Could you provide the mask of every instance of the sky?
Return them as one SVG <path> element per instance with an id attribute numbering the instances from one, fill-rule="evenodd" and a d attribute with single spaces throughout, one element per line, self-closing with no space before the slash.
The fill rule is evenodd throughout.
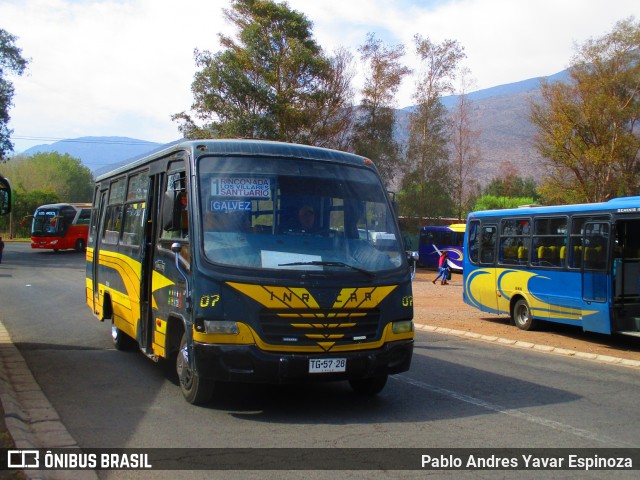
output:
<path id="1" fill-rule="evenodd" d="M 18 37 L 16 44 L 30 62 L 23 76 L 8 75 L 15 88 L 10 124 L 16 154 L 34 145 L 87 136 L 118 136 L 163 143 L 180 139 L 178 124 L 171 120 L 170 115 L 189 110 L 193 100 L 191 85 L 195 73 L 194 50 L 219 51 L 218 33 L 234 35 L 236 30 L 222 17 L 222 10 L 230 6 L 230 0 L 0 0 L 0 28 Z M 638 0 L 287 0 L 290 7 L 306 15 L 313 24 L 313 37 L 328 54 L 343 46 L 357 55 L 357 48 L 365 42 L 368 32 L 390 45 L 404 44 L 406 48 L 405 64 L 414 69 L 420 68 L 414 52 L 414 34 L 438 43 L 446 39 L 456 40 L 465 48 L 466 58 L 461 65 L 468 68 L 476 90 L 554 74 L 568 67 L 578 45 L 609 33 L 620 20 L 640 14 Z M 397 107 L 412 105 L 415 77 L 406 77 L 397 95 Z M 364 75 L 358 74 L 353 85 L 357 88 L 362 85 Z"/>

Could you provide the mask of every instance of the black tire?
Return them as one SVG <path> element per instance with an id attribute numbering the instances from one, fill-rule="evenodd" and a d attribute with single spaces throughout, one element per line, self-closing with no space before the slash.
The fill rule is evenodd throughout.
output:
<path id="1" fill-rule="evenodd" d="M 115 348 L 120 351 L 128 351 L 133 349 L 136 344 L 136 341 L 121 330 L 115 326 L 112 320 L 111 333 L 112 341 Z"/>
<path id="2" fill-rule="evenodd" d="M 196 405 L 207 403 L 211 398 L 214 388 L 214 382 L 210 380 L 201 378 L 197 373 L 190 368 L 189 363 L 188 354 L 186 346 L 186 334 L 183 334 L 180 344 L 180 348 L 177 354 L 176 361 L 176 370 L 181 390 L 185 399 L 190 403 Z"/>
<path id="3" fill-rule="evenodd" d="M 382 375 L 384 376 L 370 377 L 371 378 L 353 379 L 349 380 L 350 387 L 352 388 L 354 392 L 360 395 L 374 396 L 381 392 L 385 386 L 389 375 Z"/>
<path id="4" fill-rule="evenodd" d="M 86 243 L 84 239 L 78 239 L 76 242 L 75 250 L 78 252 L 82 252 L 86 250 Z"/>
<path id="5" fill-rule="evenodd" d="M 530 308 L 526 300 L 521 298 L 522 299 L 517 300 L 513 308 L 512 316 L 512 320 L 515 325 L 520 329 L 525 331 L 534 330 L 536 326 L 536 320 L 532 317 Z"/>

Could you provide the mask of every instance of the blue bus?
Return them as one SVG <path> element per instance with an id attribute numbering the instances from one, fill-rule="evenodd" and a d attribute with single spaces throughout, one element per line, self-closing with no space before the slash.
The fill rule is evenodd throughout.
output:
<path id="1" fill-rule="evenodd" d="M 524 330 L 534 329 L 538 321 L 555 322 L 580 327 L 585 331 L 607 334 L 626 334 L 640 337 L 640 196 L 613 199 L 602 203 L 540 207 L 536 206 L 511 209 L 474 212 L 468 215 L 463 278 L 463 298 L 466 303 L 484 312 L 509 315 L 512 323 Z"/>
<path id="2" fill-rule="evenodd" d="M 462 272 L 463 268 L 463 256 L 464 251 L 463 244 L 466 225 L 462 223 L 445 226 L 425 226 L 421 227 L 419 237 L 419 265 L 423 267 L 433 268 L 437 268 L 440 255 L 443 250 L 448 251 L 448 265 L 452 271 Z"/>

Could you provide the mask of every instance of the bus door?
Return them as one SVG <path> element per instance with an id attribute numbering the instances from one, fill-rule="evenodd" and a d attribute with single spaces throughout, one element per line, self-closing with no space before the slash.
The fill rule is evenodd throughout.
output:
<path id="1" fill-rule="evenodd" d="M 498 230 L 497 225 L 483 224 L 480 249 L 480 264 L 485 267 L 485 274 L 486 278 L 481 283 L 482 287 L 480 292 L 482 304 L 490 308 L 486 311 L 500 313 L 498 296 L 496 262 L 496 252 L 497 236 Z"/>
<path id="2" fill-rule="evenodd" d="M 100 290 L 99 286 L 100 282 L 100 272 L 99 261 L 101 241 L 100 234 L 103 230 L 103 225 L 106 216 L 107 196 L 108 190 L 104 190 L 97 193 L 99 197 L 98 200 L 96 212 L 96 216 L 91 220 L 96 223 L 91 225 L 90 237 L 89 242 L 93 244 L 93 257 L 91 277 L 93 281 L 93 312 L 97 314 L 97 306 L 101 304 L 100 299 Z"/>
<path id="3" fill-rule="evenodd" d="M 609 222 L 586 222 L 584 229 L 583 239 L 582 284 L 582 296 L 585 303 L 582 322 L 584 330 L 607 334 L 611 333 L 611 327 L 609 305 L 611 286 L 609 266 L 609 251 L 611 240 L 611 227 Z"/>
<path id="4" fill-rule="evenodd" d="M 151 284 L 147 288 L 149 295 L 149 301 L 153 300 L 153 305 L 149 305 L 148 321 L 161 325 L 160 330 L 167 329 L 169 318 L 182 319 L 189 341 L 190 339 L 190 321 L 189 317 L 191 286 L 188 278 L 191 264 L 189 206 L 187 200 L 187 181 L 184 160 L 169 162 L 166 175 L 159 182 L 160 176 L 156 177 L 155 188 L 156 192 L 155 201 L 158 208 L 149 210 L 156 212 L 154 218 L 160 220 L 154 231 L 153 247 L 149 252 L 148 266 L 152 272 L 148 279 Z M 174 244 L 179 244 L 179 270 L 176 265 L 175 254 L 172 248 Z M 148 335 L 152 335 L 155 327 L 150 322 Z M 154 340 L 157 348 L 161 350 L 163 346 Z"/>
<path id="5" fill-rule="evenodd" d="M 470 225 L 469 235 L 470 261 L 478 266 L 465 277 L 467 283 L 464 287 L 470 301 L 482 311 L 494 313 L 499 313 L 496 280 L 496 270 L 495 266 L 496 254 L 497 225 L 491 224 L 482 224 L 474 220 Z"/>
<path id="6" fill-rule="evenodd" d="M 158 221 L 156 212 L 160 210 L 160 198 L 162 194 L 162 184 L 163 174 L 149 176 L 148 192 L 144 217 L 144 225 L 142 230 L 141 251 L 140 320 L 138 339 L 140 349 L 147 354 L 153 354 L 153 347 L 154 317 L 152 309 L 152 285 L 154 246 L 154 240 L 157 236 Z"/>

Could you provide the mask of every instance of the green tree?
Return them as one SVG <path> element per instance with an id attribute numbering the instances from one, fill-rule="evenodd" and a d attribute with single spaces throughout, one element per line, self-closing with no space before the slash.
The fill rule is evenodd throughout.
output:
<path id="1" fill-rule="evenodd" d="M 352 148 L 355 153 L 373 159 L 386 185 L 389 186 L 401 168 L 400 153 L 400 146 L 393 136 L 395 123 L 394 98 L 403 79 L 411 70 L 400 63 L 404 50 L 404 45 L 387 46 L 372 33 L 367 36 L 366 43 L 359 48 L 361 60 L 366 66 L 366 80 L 362 92 L 363 98 L 354 126 L 352 138 Z"/>
<path id="2" fill-rule="evenodd" d="M 498 197 L 529 197 L 536 201 L 540 200 L 540 196 L 537 191 L 537 185 L 532 177 L 524 178 L 518 175 L 518 170 L 510 161 L 506 161 L 501 164 L 499 169 L 500 175 L 493 178 L 490 182 L 483 190 L 483 194 Z"/>
<path id="3" fill-rule="evenodd" d="M 612 31 L 601 38 L 589 40 L 578 49 L 569 69 L 570 83 L 542 83 L 542 101 L 532 104 L 531 119 L 537 128 L 536 147 L 545 159 L 548 172 L 541 189 L 547 202 L 551 196 L 555 202 L 603 201 L 612 197 L 637 194 L 640 176 L 640 135 L 638 129 L 640 114 L 640 24 L 631 17 L 617 23 Z"/>
<path id="4" fill-rule="evenodd" d="M 61 201 L 60 197 L 55 192 L 51 191 L 34 190 L 29 192 L 20 191 L 16 193 L 16 200 L 14 205 L 14 209 L 11 213 L 11 219 L 7 218 L 0 219 L 0 231 L 4 231 L 9 232 L 9 238 L 28 238 L 30 235 L 30 231 L 33 215 L 37 207 L 46 204 L 57 203 Z"/>
<path id="5" fill-rule="evenodd" d="M 526 205 L 532 205 L 534 202 L 532 197 L 512 197 L 488 195 L 483 195 L 477 199 L 472 211 L 514 208 Z"/>
<path id="6" fill-rule="evenodd" d="M 0 165 L 0 173 L 12 179 L 12 184 L 18 194 L 39 190 L 39 191 L 56 193 L 61 201 L 68 202 L 87 202 L 91 200 L 93 191 L 93 177 L 91 171 L 86 167 L 82 165 L 81 161 L 67 154 L 62 155 L 56 152 L 34 154 L 30 156 L 18 156 L 5 163 Z"/>
<path id="7" fill-rule="evenodd" d="M 405 174 L 402 187 L 401 208 L 404 214 L 425 217 L 437 217 L 451 215 L 453 208 L 450 189 L 451 179 L 448 162 L 449 158 L 447 147 L 450 129 L 448 113 L 440 100 L 444 93 L 451 93 L 455 90 L 452 84 L 459 61 L 465 57 L 464 50 L 456 41 L 450 40 L 437 44 L 416 34 L 415 38 L 416 51 L 421 61 L 421 74 L 414 97 L 417 105 L 410 119 Z"/>
<path id="8" fill-rule="evenodd" d="M 81 161 L 66 154 L 62 155 L 56 152 L 40 153 L 30 156 L 21 155 L 12 157 L 10 161 L 0 164 L 0 174 L 11 179 L 14 190 L 15 200 L 14 208 L 9 217 L 0 218 L 0 231 L 8 231 L 11 223 L 11 236 L 28 236 L 30 224 L 28 216 L 32 215 L 37 207 L 42 204 L 62 202 L 91 202 L 94 181 L 91 171 L 86 167 L 82 165 Z M 25 225 L 20 224 L 27 217 Z"/>
<path id="9" fill-rule="evenodd" d="M 0 161 L 6 160 L 7 155 L 13 151 L 13 144 L 10 139 L 10 135 L 14 132 L 7 127 L 10 119 L 9 111 L 13 104 L 14 86 L 6 77 L 7 72 L 18 75 L 22 75 L 26 68 L 28 61 L 22 57 L 22 50 L 15 45 L 17 38 L 3 29 L 0 29 Z"/>
<path id="10" fill-rule="evenodd" d="M 238 28 L 236 39 L 220 34 L 219 37 L 223 50 L 217 53 L 195 50 L 196 65 L 199 69 L 192 84 L 194 102 L 191 108 L 195 115 L 195 119 L 185 111 L 174 115 L 173 120 L 180 123 L 179 129 L 187 138 L 222 137 L 237 137 L 270 139 L 324 146 L 344 147 L 350 125 L 353 93 L 351 87 L 352 72 L 350 54 L 344 50 L 338 51 L 334 57 L 327 57 L 312 36 L 312 24 L 304 15 L 289 8 L 288 4 L 265 0 L 232 0 L 230 9 L 224 11 L 225 18 Z"/>

